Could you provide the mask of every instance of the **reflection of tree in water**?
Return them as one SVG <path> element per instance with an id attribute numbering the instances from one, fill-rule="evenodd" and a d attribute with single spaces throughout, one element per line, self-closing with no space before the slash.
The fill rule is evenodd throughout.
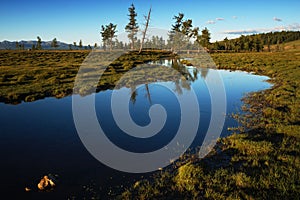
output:
<path id="1" fill-rule="evenodd" d="M 198 76 L 198 70 L 197 68 L 193 68 L 192 70 L 192 74 L 190 71 L 187 67 L 182 64 L 181 64 L 180 60 L 176 59 L 172 59 L 171 66 L 172 68 L 177 70 L 182 76 L 183 77 L 179 80 L 175 81 L 175 91 L 179 93 L 177 94 L 182 94 L 182 88 L 189 90 L 190 90 L 191 81 L 192 82 L 193 82 L 197 80 Z"/>
<path id="2" fill-rule="evenodd" d="M 150 105 L 152 105 L 151 96 L 148 84 L 145 84 L 146 92 L 147 90 L 147 95 L 146 95 L 149 101 Z"/>
<path id="3" fill-rule="evenodd" d="M 198 76 L 197 77 L 198 71 L 198 69 L 197 68 L 193 68 L 193 72 L 191 73 L 187 67 L 181 63 L 179 59 L 172 59 L 171 66 L 172 68 L 177 70 L 181 75 L 182 73 L 182 76 L 184 76 L 186 80 L 191 81 L 193 82 L 197 80 Z"/>
<path id="4" fill-rule="evenodd" d="M 198 78 L 198 74 L 199 72 L 197 68 L 194 68 L 193 71 L 193 76 L 197 79 Z"/>
<path id="5" fill-rule="evenodd" d="M 209 70 L 210 69 L 206 68 L 201 67 L 200 70 L 201 76 L 204 80 L 205 79 L 209 71 Z"/>
<path id="6" fill-rule="evenodd" d="M 158 59 L 157 64 L 162 65 L 165 63 L 165 60 L 159 60 Z"/>
<path id="7" fill-rule="evenodd" d="M 156 82 L 173 82 L 175 87 L 174 90 L 177 94 L 182 95 L 183 93 L 183 89 L 190 90 L 191 88 L 191 82 L 197 81 L 199 70 L 196 68 L 189 69 L 185 66 L 177 59 L 172 59 L 170 60 L 160 60 L 147 65 L 142 66 L 134 72 L 129 72 L 128 78 L 125 78 L 126 82 L 122 84 L 134 83 L 130 86 L 131 90 L 131 98 L 132 103 L 135 103 L 138 95 L 137 86 L 141 84 L 141 87 L 145 87 L 146 91 L 145 97 L 148 99 L 150 104 L 152 104 L 151 95 L 151 91 L 149 88 L 149 84 Z M 166 77 L 166 75 L 170 75 L 172 72 L 173 74 L 172 78 Z M 147 80 L 148 77 L 152 78 L 152 81 Z M 167 65 L 167 67 L 162 67 L 159 65 Z M 149 71 L 145 71 L 148 67 Z M 172 70 L 175 69 L 176 71 Z"/>
<path id="8" fill-rule="evenodd" d="M 137 95 L 138 95 L 136 88 L 136 85 L 132 85 L 134 86 L 131 86 L 131 95 L 130 99 L 133 104 L 135 104 Z"/>
<path id="9" fill-rule="evenodd" d="M 95 92 L 101 92 L 107 90 L 114 90 L 122 88 L 122 87 L 131 88 L 131 102 L 136 102 L 138 95 L 137 86 L 141 86 L 145 88 L 145 96 L 151 104 L 152 99 L 151 88 L 149 84 L 157 82 L 170 82 L 174 83 L 174 90 L 179 94 L 183 94 L 183 89 L 190 90 L 190 84 L 197 79 L 197 69 L 187 68 L 177 59 L 162 59 L 146 64 L 138 64 L 129 70 L 125 69 L 126 61 L 120 63 L 123 65 L 118 64 L 107 66 L 98 64 L 97 60 L 91 59 L 94 62 L 85 64 L 77 78 L 77 84 L 74 88 L 74 81 L 77 70 L 70 71 L 68 68 L 64 68 L 53 71 L 42 72 L 39 84 L 44 86 L 37 89 L 34 77 L 23 75 L 19 82 L 24 81 L 18 85 L 20 85 L 17 91 L 13 91 L 9 90 L 9 87 L 4 87 L 5 91 L 3 97 L 0 97 L 0 102 L 15 103 L 21 103 L 22 100 L 29 101 L 33 101 L 50 96 L 54 96 L 58 98 L 62 98 L 73 93 L 85 96 Z M 97 81 L 99 74 L 102 74 L 101 78 Z M 26 91 L 35 91 L 35 93 L 31 92 L 29 93 Z M 46 77 L 50 75 L 50 79 Z M 36 77 L 41 74 L 37 74 Z"/>
<path id="10" fill-rule="evenodd" d="M 132 85 L 134 86 L 131 86 L 131 95 L 130 99 L 133 104 L 135 104 L 138 94 L 137 90 L 136 85 Z M 149 87 L 149 84 L 144 84 L 146 91 L 146 95 L 145 95 L 147 98 L 151 106 L 152 104 L 151 95 Z"/>

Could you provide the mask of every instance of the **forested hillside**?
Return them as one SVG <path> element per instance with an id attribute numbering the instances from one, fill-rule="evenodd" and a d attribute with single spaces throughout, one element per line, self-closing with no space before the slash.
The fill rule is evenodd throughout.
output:
<path id="1" fill-rule="evenodd" d="M 211 44 L 211 50 L 222 50 L 239 52 L 240 51 L 256 51 L 258 52 L 263 50 L 266 51 L 271 51 L 271 45 L 278 45 L 275 49 L 279 50 L 279 46 L 280 44 L 293 41 L 298 40 L 300 39 L 300 31 L 283 31 L 281 32 L 273 32 L 257 34 L 250 35 L 246 36 L 242 35 L 241 37 L 234 39 L 228 40 L 230 39 L 225 38 L 223 41 L 217 42 Z M 263 47 L 266 46 L 266 48 Z"/>

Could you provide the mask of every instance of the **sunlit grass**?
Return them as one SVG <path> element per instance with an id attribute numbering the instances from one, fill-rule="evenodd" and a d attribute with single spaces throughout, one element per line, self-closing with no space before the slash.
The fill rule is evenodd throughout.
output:
<path id="1" fill-rule="evenodd" d="M 238 53 L 215 54 L 211 55 L 218 68 L 234 70 L 243 70 L 271 77 L 270 81 L 274 84 L 272 88 L 267 90 L 248 94 L 244 100 L 244 115 L 236 115 L 237 120 L 241 121 L 244 126 L 236 130 L 245 130 L 245 132 L 234 134 L 219 141 L 215 150 L 202 160 L 198 160 L 195 156 L 185 156 L 171 168 L 159 172 L 150 180 L 140 180 L 117 197 L 124 199 L 161 199 L 167 197 L 173 199 L 300 199 L 300 193 L 300 161 L 299 157 L 300 153 L 300 88 L 300 51 L 293 49 L 284 52 Z M 80 66 L 88 54 L 88 51 L 34 51 L 30 52 L 22 51 L 0 51 L 0 58 L 1 63 L 0 70 L 0 100 L 9 103 L 19 103 L 23 101 L 32 101 L 51 96 L 60 98 L 73 93 L 74 80 Z M 145 53 L 141 55 L 135 54 L 130 56 L 126 55 L 113 63 L 98 83 L 107 87 L 116 83 L 120 76 L 110 76 L 118 72 L 125 72 L 133 68 L 134 64 L 140 63 L 161 58 L 160 52 L 150 54 Z M 138 81 L 145 77 L 134 73 L 130 74 Z M 88 68 L 84 75 L 92 78 L 93 73 Z M 87 86 L 79 91 L 85 93 L 91 88 Z M 173 77 L 166 74 L 166 79 Z M 167 53 L 161 57 L 171 56 Z"/>
<path id="2" fill-rule="evenodd" d="M 154 176 L 154 181 L 147 182 L 147 190 L 143 187 L 143 195 L 150 195 L 148 199 L 158 199 L 162 196 L 172 199 L 300 199 L 300 161 L 299 157 L 300 153 L 300 88 L 300 51 L 293 49 L 288 51 L 268 53 L 239 53 L 211 54 L 218 68 L 234 70 L 241 70 L 271 77 L 270 81 L 275 85 L 270 89 L 249 94 L 244 99 L 245 104 L 243 108 L 245 114 L 234 116 L 244 125 L 236 130 L 243 130 L 247 132 L 240 132 L 219 140 L 218 144 L 210 154 L 202 160 L 187 157 L 182 161 L 178 161 L 176 165 Z M 139 199 L 141 191 L 139 186 L 128 188 L 125 192 L 127 199 Z M 192 160 L 190 163 L 185 160 Z"/>
<path id="3" fill-rule="evenodd" d="M 15 104 L 25 101 L 29 102 L 48 97 L 61 98 L 72 94 L 74 91 L 84 95 L 94 92 L 91 88 L 95 87 L 89 83 L 89 80 L 94 80 L 96 75 L 98 77 L 102 68 L 97 65 L 100 63 L 105 63 L 105 58 L 112 54 L 109 52 L 100 51 L 93 54 L 89 58 L 89 62 L 94 64 L 90 67 L 84 67 L 83 74 L 85 85 L 78 90 L 74 90 L 74 82 L 80 66 L 85 64 L 85 60 L 91 51 L 0 51 L 0 101 L 3 102 Z M 106 89 L 113 89 L 117 81 L 129 70 L 133 68 L 138 64 L 174 56 L 171 52 L 165 51 L 142 51 L 142 53 L 132 52 L 124 54 L 113 62 L 107 62 L 107 68 L 99 81 L 97 88 L 98 91 Z M 130 83 L 124 86 L 131 87 Z M 137 80 L 133 82 L 139 82 Z"/>

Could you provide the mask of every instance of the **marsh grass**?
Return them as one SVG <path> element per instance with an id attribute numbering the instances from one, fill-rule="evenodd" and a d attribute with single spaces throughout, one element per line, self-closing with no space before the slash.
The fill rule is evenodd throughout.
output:
<path id="1" fill-rule="evenodd" d="M 93 81 L 93 77 L 98 76 L 101 69 L 97 65 L 99 58 L 103 60 L 103 55 L 110 54 L 110 52 L 99 52 L 99 56 L 94 56 L 95 61 L 93 66 L 89 68 L 85 66 L 83 74 L 86 84 L 79 91 L 74 90 L 74 82 L 80 66 L 84 63 L 85 58 L 89 55 L 90 51 L 44 51 L 0 51 L 0 102 L 15 104 L 21 103 L 23 101 L 33 101 L 49 97 L 61 98 L 70 95 L 75 91 L 82 95 L 86 95 L 92 92 L 93 85 L 89 85 L 89 79 Z M 140 54 L 134 51 L 124 54 L 120 57 L 111 63 L 107 62 L 107 69 L 104 73 L 97 86 L 97 91 L 115 88 L 114 87 L 117 81 L 129 70 L 140 64 L 169 57 L 176 57 L 171 52 L 155 50 L 157 51 L 144 51 Z M 128 88 L 131 86 L 127 84 Z M 88 61 L 92 62 L 93 60 Z"/>
<path id="2" fill-rule="evenodd" d="M 271 77 L 270 81 L 274 86 L 270 89 L 248 94 L 243 100 L 245 104 L 242 108 L 245 114 L 239 114 L 234 117 L 241 122 L 243 127 L 236 129 L 245 131 L 235 133 L 219 140 L 217 145 L 209 155 L 201 160 L 192 155 L 185 155 L 184 160 L 178 161 L 176 165 L 157 173 L 153 181 L 145 181 L 146 185 L 128 188 L 120 197 L 124 199 L 140 199 L 141 190 L 149 199 L 273 199 L 300 199 L 300 193 L 300 111 L 300 79 L 300 50 L 293 49 L 289 51 L 268 53 L 239 53 L 211 54 L 214 61 L 219 69 L 241 70 Z"/>
<path id="3" fill-rule="evenodd" d="M 159 171 L 148 180 L 140 180 L 117 196 L 111 198 L 132 199 L 300 199 L 300 161 L 299 157 L 300 153 L 300 115 L 300 89 L 300 49 L 293 49 L 285 52 L 239 53 L 211 54 L 218 68 L 222 69 L 241 70 L 269 76 L 274 86 L 270 89 L 249 94 L 242 100 L 246 103 L 243 107 L 245 114 L 235 116 L 243 125 L 241 133 L 234 133 L 230 136 L 219 140 L 218 144 L 208 156 L 200 160 L 193 154 L 186 154 L 178 161 L 165 170 Z M 19 103 L 23 101 L 32 101 L 51 96 L 60 98 L 72 93 L 73 89 L 74 79 L 81 64 L 89 52 L 85 51 L 34 51 L 30 52 L 20 51 L 0 51 L 1 70 L 0 79 L 0 101 L 10 103 Z M 126 55 L 113 63 L 107 70 L 99 83 L 107 88 L 111 87 L 119 77 L 110 75 L 125 72 L 133 68 L 136 64 L 168 57 L 170 53 L 153 52 L 141 54 Z M 137 81 L 145 77 L 133 73 Z M 86 71 L 86 76 L 93 76 L 92 69 Z M 86 92 L 84 87 L 82 93 Z"/>

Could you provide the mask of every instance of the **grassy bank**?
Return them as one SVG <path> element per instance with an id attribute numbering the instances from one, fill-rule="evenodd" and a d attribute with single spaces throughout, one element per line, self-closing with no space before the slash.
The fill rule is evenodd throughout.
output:
<path id="1" fill-rule="evenodd" d="M 300 93 L 299 89 L 300 83 L 300 50 L 292 48 L 284 52 L 240 53 L 211 54 L 218 68 L 234 70 L 243 70 L 271 77 L 271 81 L 274 85 L 271 89 L 250 94 L 244 99 L 245 104 L 243 108 L 246 114 L 234 116 L 244 124 L 238 130 L 243 132 L 219 140 L 218 145 L 206 158 L 200 160 L 195 156 L 186 156 L 170 168 L 159 172 L 150 180 L 143 180 L 139 181 L 122 193 L 119 197 L 125 199 L 223 199 L 300 199 L 300 191 L 299 175 L 300 167 L 299 153 L 300 113 Z M 74 85 L 74 80 L 80 66 L 89 52 L 84 51 L 0 51 L 0 102 L 19 103 L 23 101 L 30 101 L 53 96 L 59 98 L 66 96 L 72 93 Z M 135 65 L 145 62 L 171 56 L 169 51 L 162 55 L 160 51 L 152 54 L 145 52 L 141 55 L 134 54 L 130 56 L 126 55 L 113 63 L 99 82 L 99 91 L 102 85 L 106 88 L 113 87 L 116 80 Z M 88 70 L 85 75 L 90 75 Z"/>
<path id="2" fill-rule="evenodd" d="M 244 99 L 245 104 L 243 108 L 246 114 L 234 116 L 243 123 L 243 127 L 239 127 L 242 133 L 234 133 L 230 136 L 219 140 L 217 147 L 205 158 L 200 160 L 195 156 L 187 156 L 171 168 L 156 174 L 152 180 L 141 180 L 125 191 L 119 197 L 123 199 L 300 199 L 300 162 L 299 158 L 300 152 L 300 81 L 300 50 L 269 53 L 249 53 L 213 54 L 212 56 L 219 69 L 242 70 L 271 77 L 271 81 L 274 85 L 271 89 L 250 94 Z"/>
<path id="3" fill-rule="evenodd" d="M 15 104 L 21 103 L 23 101 L 30 102 L 48 97 L 52 97 L 61 98 L 69 95 L 73 93 L 74 81 L 80 67 L 90 52 L 85 50 L 81 51 L 57 51 L 42 50 L 38 51 L 0 51 L 0 102 Z M 97 89 L 99 91 L 111 88 L 114 88 L 115 84 L 120 78 L 124 74 L 138 64 L 174 56 L 170 51 L 144 51 L 140 54 L 137 52 L 132 52 L 129 54 L 124 54 L 112 63 L 110 67 L 107 68 L 98 84 Z M 93 68 L 85 68 L 86 72 L 84 72 L 85 77 L 84 81 L 88 81 L 89 76 L 95 76 L 104 67 L 99 66 L 104 57 L 109 56 L 110 52 L 99 51 L 93 55 L 100 60 Z M 85 94 L 89 92 L 88 89 L 83 88 L 82 93 Z"/>
<path id="4" fill-rule="evenodd" d="M 73 52 L 62 51 L 0 51 L 0 61 L 1 65 L 0 68 L 1 72 L 0 79 L 0 101 L 8 103 L 19 103 L 23 101 L 33 101 L 47 97 L 54 96 L 60 98 L 72 93 L 73 84 L 80 65 L 88 54 L 88 51 L 71 51 Z"/>

